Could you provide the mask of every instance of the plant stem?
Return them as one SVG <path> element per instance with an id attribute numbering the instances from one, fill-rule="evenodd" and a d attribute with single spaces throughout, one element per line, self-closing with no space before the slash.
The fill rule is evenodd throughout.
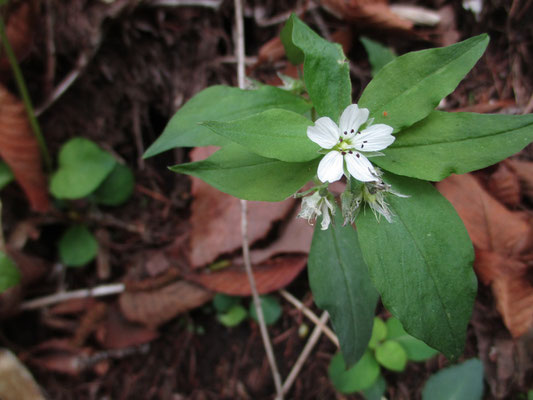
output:
<path id="1" fill-rule="evenodd" d="M 39 124 L 35 116 L 33 106 L 27 88 L 26 84 L 15 55 L 13 51 L 6 33 L 4 22 L 2 17 L 0 17 L 0 34 L 3 46 L 13 72 L 18 89 L 22 98 L 28 117 L 31 126 L 41 151 L 46 169 L 50 172 L 52 169 L 52 162 Z"/>
<path id="2" fill-rule="evenodd" d="M 3 232 L 2 215 L 2 203 L 0 199 L 0 252 L 6 253 L 6 248 L 4 236 Z"/>

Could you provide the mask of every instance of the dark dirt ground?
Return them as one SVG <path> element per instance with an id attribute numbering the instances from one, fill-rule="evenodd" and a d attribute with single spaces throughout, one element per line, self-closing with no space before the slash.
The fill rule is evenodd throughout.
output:
<path id="1" fill-rule="evenodd" d="M 93 267 L 68 272 L 63 283 L 69 290 L 122 280 L 133 268 L 142 252 L 160 249 L 187 233 L 190 199 L 189 178 L 169 172 L 166 167 L 187 160 L 188 149 L 177 149 L 143 161 L 140 154 L 158 137 L 173 112 L 199 90 L 214 84 L 237 84 L 232 33 L 234 15 L 232 1 L 223 1 L 218 10 L 199 7 L 167 7 L 152 5 L 150 1 L 30 1 L 35 13 L 32 46 L 21 65 L 35 105 L 44 104 L 59 81 L 73 71 L 80 71 L 73 85 L 38 117 L 50 149 L 54 156 L 62 143 L 74 136 L 88 137 L 132 166 L 138 187 L 132 199 L 122 207 L 102 210 L 96 216 L 82 203 L 75 205 L 76 215 L 107 234 L 111 275 L 101 280 Z M 91 350 L 93 365 L 75 374 L 64 374 L 31 363 L 31 349 L 49 339 L 71 336 L 79 324 L 78 315 L 61 328 L 44 323 L 46 316 L 41 310 L 17 314 L 1 322 L 0 344 L 15 351 L 28 365 L 49 399 L 270 399 L 274 390 L 257 325 L 250 321 L 230 330 L 218 323 L 208 305 L 178 317 L 159 327 L 159 337 L 146 345 L 130 347 L 122 352 L 106 350 L 91 336 L 83 345 Z M 462 8 L 460 0 L 406 1 L 437 10 L 447 7 L 449 28 L 415 28 L 431 42 L 413 34 L 398 35 L 371 23 L 364 27 L 338 19 L 318 8 L 319 20 L 307 13 L 302 18 L 315 28 L 320 20 L 329 32 L 347 28 L 351 43 L 347 56 L 356 67 L 352 74 L 355 100 L 370 79 L 370 66 L 357 36 L 365 35 L 392 46 L 398 53 L 444 44 L 455 33 L 460 40 L 485 31 L 492 37 L 488 51 L 454 94 L 448 97 L 443 108 L 451 110 L 483 106 L 507 112 L 531 112 L 533 49 L 532 1 L 487 1 L 479 20 Z M 41 217 L 31 213 L 18 186 L 11 185 L 2 192 L 5 231 L 9 233 L 21 221 L 30 220 L 39 227 L 39 240 L 30 240 L 23 251 L 53 263 L 57 260 L 55 244 L 72 214 L 56 212 Z M 511 363 L 529 350 L 508 350 L 514 345 L 495 308 L 490 289 L 481 286 L 464 357 L 492 357 L 503 345 L 508 351 L 505 361 Z M 327 377 L 327 365 L 336 348 L 323 336 L 299 376 L 288 398 L 300 399 L 342 399 L 359 398 L 337 394 Z M 270 330 L 282 376 L 287 375 L 305 343 L 296 332 L 305 318 L 282 300 L 283 316 Z M 279 34 L 282 24 L 260 26 L 253 14 L 262 11 L 268 18 L 296 9 L 293 3 L 276 0 L 246 1 L 245 22 L 247 56 L 256 56 L 263 44 Z M 442 356 L 419 364 L 411 363 L 403 374 L 385 372 L 388 399 L 420 399 L 422 386 L 430 375 L 448 364 Z M 506 378 L 504 363 L 487 378 L 486 399 L 518 398 L 532 386 L 533 370 L 530 363 L 521 364 Z M 55 292 L 59 278 L 51 272 L 29 291 L 31 297 Z M 261 65 L 250 72 L 252 77 L 269 79 L 285 66 L 284 60 Z M 313 308 L 305 272 L 288 289 Z M 16 94 L 12 79 L 7 85 Z"/>

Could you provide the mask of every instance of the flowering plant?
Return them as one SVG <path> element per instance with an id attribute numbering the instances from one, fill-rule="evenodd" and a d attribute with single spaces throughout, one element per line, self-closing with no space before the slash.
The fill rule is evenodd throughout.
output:
<path id="1" fill-rule="evenodd" d="M 303 197 L 300 216 L 311 221 L 322 218 L 312 240 L 308 263 L 309 280 L 316 304 L 329 312 L 347 364 L 354 364 L 364 353 L 371 335 L 375 308 L 380 295 L 384 306 L 400 321 L 407 332 L 453 359 L 461 355 L 478 283 L 472 268 L 474 252 L 466 230 L 452 206 L 428 181 L 438 181 L 453 173 L 464 173 L 491 165 L 519 151 L 533 140 L 533 115 L 514 116 L 440 112 L 434 109 L 452 91 L 482 55 L 488 43 L 488 35 L 480 35 L 450 46 L 409 53 L 395 59 L 380 70 L 366 88 L 356 104 L 352 104 L 349 66 L 340 46 L 325 41 L 293 14 L 280 34 L 288 57 L 293 64 L 303 64 L 303 80 L 294 92 L 270 86 L 247 90 L 215 85 L 197 94 L 176 113 L 161 136 L 144 154 L 149 157 L 174 147 L 216 145 L 222 148 L 205 160 L 172 166 L 173 171 L 196 176 L 225 193 L 247 200 L 280 201 L 295 194 L 314 178 L 315 186 L 296 196 Z M 344 174 L 347 186 L 340 197 L 340 211 L 327 187 L 330 183 L 341 179 Z"/>

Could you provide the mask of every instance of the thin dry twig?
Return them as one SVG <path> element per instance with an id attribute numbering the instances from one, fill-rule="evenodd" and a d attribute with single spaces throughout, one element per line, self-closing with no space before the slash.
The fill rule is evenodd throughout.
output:
<path id="1" fill-rule="evenodd" d="M 329 315 L 327 311 L 324 311 L 321 316 L 319 322 L 314 329 L 309 339 L 297 360 L 288 376 L 283 385 L 283 393 L 286 394 L 290 389 L 295 380 L 303 366 L 320 337 L 323 331 L 322 328 L 328 321 Z"/>
<path id="2" fill-rule="evenodd" d="M 212 8 L 216 10 L 221 6 L 222 0 L 151 0 L 144 3 L 149 6 L 171 7 L 188 6 L 196 6 L 203 7 Z"/>
<path id="3" fill-rule="evenodd" d="M 339 348 L 340 346 L 338 339 L 334 332 L 326 325 L 321 323 L 320 319 L 307 307 L 301 302 L 291 294 L 284 289 L 281 289 L 279 292 L 281 296 L 303 313 L 307 317 L 316 325 L 320 327 L 326 336 L 332 341 L 335 346 Z"/>
<path id="4" fill-rule="evenodd" d="M 272 346 L 264 318 L 263 312 L 252 269 L 250 254 L 248 237 L 247 204 L 246 200 L 241 200 L 241 223 L 243 256 L 245 268 L 250 285 L 254 304 L 257 316 L 263 342 L 276 389 L 276 400 L 283 400 L 282 384 L 280 374 L 276 362 Z M 236 48 L 238 80 L 238 84 L 241 89 L 245 89 L 245 61 L 244 38 L 243 9 L 241 0 L 235 0 L 236 38 Z"/>

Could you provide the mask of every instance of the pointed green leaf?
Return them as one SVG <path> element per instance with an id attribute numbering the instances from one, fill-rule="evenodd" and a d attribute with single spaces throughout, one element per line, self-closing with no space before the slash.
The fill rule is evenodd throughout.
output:
<path id="1" fill-rule="evenodd" d="M 392 317 L 386 321 L 387 331 L 387 338 L 392 339 L 402 345 L 406 352 L 408 360 L 415 361 L 424 361 L 438 354 L 438 351 L 430 347 L 420 340 L 408 334 L 403 328 L 400 321 L 396 318 Z"/>
<path id="2" fill-rule="evenodd" d="M 272 109 L 249 117 L 229 122 L 209 121 L 202 123 L 214 132 L 236 143 L 261 156 L 289 162 L 300 162 L 313 160 L 321 155 L 317 151 L 321 148 L 307 137 L 307 127 L 313 124 L 310 120 L 294 112 L 278 109 Z"/>
<path id="3" fill-rule="evenodd" d="M 331 317 L 332 323 L 339 340 L 341 349 L 345 359 L 349 365 L 353 365 L 363 355 L 371 337 L 375 311 L 378 295 L 372 284 L 358 244 L 357 236 L 352 226 L 342 226 L 343 220 L 340 210 L 336 210 L 335 223 L 326 230 L 321 230 L 319 224 L 315 229 L 308 260 L 308 271 L 310 284 L 316 305 L 328 311 Z"/>
<path id="4" fill-rule="evenodd" d="M 533 141 L 533 114 L 519 116 L 466 113 L 450 113 L 434 111 L 425 119 L 399 133 L 394 143 L 384 151 L 385 157 L 377 157 L 372 160 L 382 168 L 396 174 L 408 176 L 425 180 L 439 181 L 452 174 L 461 174 L 486 167 L 496 163 L 518 152 Z"/>
<path id="5" fill-rule="evenodd" d="M 353 393 L 371 388 L 380 375 L 380 368 L 371 351 L 367 350 L 359 361 L 355 365 L 348 369 L 341 352 L 337 353 L 331 360 L 328 370 L 329 377 L 335 387 L 339 392 L 347 394 Z"/>
<path id="6" fill-rule="evenodd" d="M 472 268 L 474 252 L 466 229 L 450 203 L 429 183 L 391 175 L 385 175 L 385 180 L 393 185 L 395 191 L 412 197 L 402 198 L 390 195 L 387 200 L 394 215 L 392 224 L 382 219 L 378 224 L 371 211 L 361 212 L 357 220 L 359 242 L 372 279 L 382 298 L 384 304 L 390 312 L 400 320 L 406 331 L 452 359 L 456 358 L 462 353 L 466 335 L 466 329 L 472 310 L 477 288 L 477 280 Z"/>
<path id="7" fill-rule="evenodd" d="M 198 93 L 179 109 L 169 122 L 160 136 L 146 151 L 143 157 L 147 158 L 176 147 L 188 147 L 214 145 L 223 145 L 229 142 L 225 139 L 215 134 L 199 123 L 207 120 L 228 121 L 245 117 L 273 108 L 284 109 L 303 114 L 311 108 L 310 104 L 302 98 L 284 90 L 270 86 L 263 86 L 256 90 L 243 90 L 238 88 L 225 86 L 212 86 Z"/>
<path id="8" fill-rule="evenodd" d="M 481 400 L 483 397 L 483 364 L 477 359 L 471 359 L 461 364 L 455 365 L 441 370 L 434 375 L 430 377 L 426 383 L 422 393 L 422 400 Z"/>
<path id="9" fill-rule="evenodd" d="M 375 76 L 383 67 L 396 58 L 395 53 L 389 48 L 385 46 L 380 43 L 365 37 L 361 37 L 360 40 L 365 48 L 366 52 L 367 52 L 372 69 L 372 75 Z"/>
<path id="10" fill-rule="evenodd" d="M 0 251 L 0 293 L 1 293 L 10 288 L 17 285 L 20 281 L 21 277 L 21 273 L 16 265 L 4 252 Z"/>
<path id="11" fill-rule="evenodd" d="M 484 52 L 489 40 L 488 36 L 484 34 L 447 47 L 412 52 L 401 56 L 386 65 L 369 84 L 364 91 L 359 101 L 359 106 L 368 108 L 376 123 L 384 123 L 393 127 L 397 131 L 411 125 L 427 116 L 445 96 L 452 92 L 463 78 L 467 74 Z"/>
<path id="12" fill-rule="evenodd" d="M 340 45 L 329 42 L 318 35 L 297 17 L 293 13 L 287 22 L 281 33 L 281 38 L 289 58 L 293 64 L 304 64 L 304 80 L 308 93 L 319 116 L 327 116 L 337 122 L 341 113 L 351 102 L 351 83 L 349 73 L 349 65 Z"/>
<path id="13" fill-rule="evenodd" d="M 280 201 L 285 199 L 296 192 L 316 174 L 317 167 L 319 160 L 300 163 L 289 163 L 273 159 L 262 157 L 251 152 L 236 144 L 231 144 L 224 147 L 205 160 L 169 167 L 172 171 L 195 176 L 221 191 L 242 199 L 262 201 Z"/>

